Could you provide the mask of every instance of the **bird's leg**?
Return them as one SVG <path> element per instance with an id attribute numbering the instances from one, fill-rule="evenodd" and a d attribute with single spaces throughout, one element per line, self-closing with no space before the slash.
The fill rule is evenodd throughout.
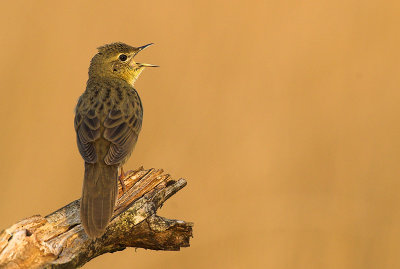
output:
<path id="1" fill-rule="evenodd" d="M 120 170 L 121 172 L 119 177 L 118 178 L 122 188 L 122 193 L 125 193 L 126 191 L 126 187 L 124 181 L 123 181 L 126 175 L 124 172 L 123 168 L 121 165 Z"/>

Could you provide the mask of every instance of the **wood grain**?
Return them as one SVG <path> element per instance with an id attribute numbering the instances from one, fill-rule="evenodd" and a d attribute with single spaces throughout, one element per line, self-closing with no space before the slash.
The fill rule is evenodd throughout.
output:
<path id="1" fill-rule="evenodd" d="M 104 235 L 96 240 L 92 240 L 87 237 L 80 223 L 79 212 L 79 199 L 74 201 L 45 217 L 35 215 L 20 221 L 0 233 L 0 268 L 78 268 L 94 258 L 105 253 L 120 251 L 128 247 L 132 247 L 159 250 L 178 250 L 182 247 L 190 247 L 189 240 L 192 235 L 193 223 L 177 220 L 173 220 L 157 216 L 156 212 L 167 199 L 186 186 L 186 179 L 172 180 L 168 174 L 164 174 L 162 170 L 150 169 L 145 171 L 142 167 L 128 174 L 124 181 L 127 188 L 124 194 L 120 187 L 118 201 L 114 213 L 113 219 Z"/>

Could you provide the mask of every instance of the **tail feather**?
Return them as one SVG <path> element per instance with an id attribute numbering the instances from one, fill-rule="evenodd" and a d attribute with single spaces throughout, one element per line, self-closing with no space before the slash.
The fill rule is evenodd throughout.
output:
<path id="1" fill-rule="evenodd" d="M 85 162 L 85 171 L 81 203 L 81 208 L 80 212 L 81 216 L 81 221 L 87 235 L 91 238 L 96 238 L 103 235 L 109 222 L 110 222 L 114 209 L 118 192 L 118 183 L 117 179 L 118 173 L 118 165 L 113 165 L 111 166 L 101 162 L 91 164 Z"/>

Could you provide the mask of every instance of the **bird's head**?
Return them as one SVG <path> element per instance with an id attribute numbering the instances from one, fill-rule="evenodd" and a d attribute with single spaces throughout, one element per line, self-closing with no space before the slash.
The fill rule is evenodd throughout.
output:
<path id="1" fill-rule="evenodd" d="M 117 78 L 124 80 L 130 84 L 133 85 L 145 67 L 158 67 L 155 65 L 135 62 L 134 58 L 139 52 L 152 44 L 152 43 L 139 47 L 133 47 L 120 42 L 116 42 L 99 47 L 98 52 L 92 59 L 89 69 L 89 78 L 94 77 Z"/>

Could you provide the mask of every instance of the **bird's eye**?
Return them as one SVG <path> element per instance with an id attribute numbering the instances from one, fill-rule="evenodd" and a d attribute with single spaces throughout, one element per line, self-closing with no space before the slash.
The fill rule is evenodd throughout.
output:
<path id="1" fill-rule="evenodd" d="M 119 57 L 120 60 L 122 61 L 126 61 L 127 59 L 127 55 L 123 54 L 122 53 Z"/>

